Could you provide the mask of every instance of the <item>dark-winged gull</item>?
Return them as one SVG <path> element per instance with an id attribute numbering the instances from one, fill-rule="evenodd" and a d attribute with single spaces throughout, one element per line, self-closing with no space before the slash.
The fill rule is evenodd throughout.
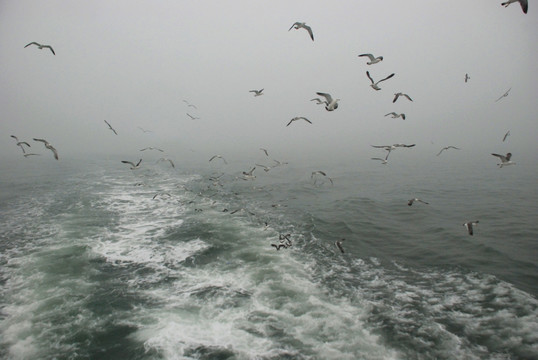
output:
<path id="1" fill-rule="evenodd" d="M 528 9 L 528 1 L 526 0 L 509 0 L 500 4 L 503 5 L 501 6 L 507 7 L 512 3 L 519 2 L 524 13 L 526 14 Z"/>
<path id="2" fill-rule="evenodd" d="M 164 152 L 164 150 L 162 150 L 162 149 L 150 146 L 151 147 L 147 147 L 140 150 L 140 151 L 151 150 L 156 150 L 162 152 Z"/>
<path id="3" fill-rule="evenodd" d="M 260 150 L 264 152 L 266 156 L 269 156 L 268 152 L 269 151 L 263 148 L 260 148 Z"/>
<path id="4" fill-rule="evenodd" d="M 475 221 L 471 221 L 463 223 L 463 227 L 464 226 L 467 228 L 469 235 L 473 236 L 473 226 L 475 226 L 480 222 L 477 220 Z"/>
<path id="5" fill-rule="evenodd" d="M 24 141 L 19 141 L 17 137 L 13 135 L 10 136 L 15 139 L 17 141 L 16 145 L 20 147 L 22 150 L 23 154 L 26 153 L 23 145 L 25 145 L 29 147 L 31 147 L 30 144 Z"/>
<path id="6" fill-rule="evenodd" d="M 444 151 L 450 149 L 454 149 L 459 150 L 461 149 L 454 146 L 448 146 L 443 148 L 442 148 L 437 155 L 438 156 Z"/>
<path id="7" fill-rule="evenodd" d="M 368 53 L 366 54 L 362 54 L 357 56 L 360 57 L 368 57 L 370 61 L 367 62 L 367 65 L 372 65 L 377 63 L 383 60 L 383 56 L 374 57 L 373 54 Z"/>
<path id="8" fill-rule="evenodd" d="M 321 175 L 325 177 L 334 185 L 333 180 L 329 177 L 328 177 L 324 171 L 319 170 L 317 171 L 313 171 L 311 174 L 311 179 L 313 179 L 315 175 Z M 316 179 L 314 179 L 314 186 L 316 183 Z"/>
<path id="9" fill-rule="evenodd" d="M 507 91 L 496 100 L 494 101 L 497 102 L 503 98 L 508 96 L 511 89 L 510 87 Z"/>
<path id="10" fill-rule="evenodd" d="M 210 163 L 213 159 L 218 158 L 222 159 L 226 165 L 227 163 L 227 161 L 220 155 L 213 155 L 209 160 Z"/>
<path id="11" fill-rule="evenodd" d="M 59 160 L 58 153 L 56 149 L 47 141 L 43 139 L 41 139 L 33 138 L 34 141 L 42 142 L 46 148 L 52 151 L 55 159 L 58 160 Z"/>
<path id="12" fill-rule="evenodd" d="M 464 79 L 465 81 L 466 84 L 470 78 L 470 77 L 466 72 L 465 77 Z"/>
<path id="13" fill-rule="evenodd" d="M 393 103 L 395 103 L 398 99 L 401 95 L 402 96 L 406 98 L 410 101 L 413 101 L 408 94 L 403 93 L 399 92 L 394 94 L 395 96 L 393 100 Z"/>
<path id="14" fill-rule="evenodd" d="M 501 162 L 500 164 L 496 164 L 501 168 L 504 166 L 512 165 L 515 164 L 515 163 L 511 161 L 512 154 L 510 152 L 505 155 L 503 155 L 492 153 L 491 155 L 495 156 L 499 158 L 500 158 Z"/>
<path id="15" fill-rule="evenodd" d="M 339 249 L 342 254 L 345 253 L 344 249 L 342 245 L 342 242 L 346 240 L 344 238 L 339 241 L 338 240 L 334 242 L 335 246 Z"/>
<path id="16" fill-rule="evenodd" d="M 293 28 L 298 29 L 302 28 L 306 30 L 309 34 L 313 42 L 314 40 L 314 38 L 313 33 L 311 27 L 305 24 L 305 22 L 295 22 L 290 28 L 288 31 L 289 31 Z"/>
<path id="17" fill-rule="evenodd" d="M 255 93 L 254 96 L 255 97 L 263 95 L 264 88 L 263 90 L 263 88 L 260 90 L 249 90 L 249 92 L 251 92 Z"/>
<path id="18" fill-rule="evenodd" d="M 387 80 L 391 78 L 396 74 L 394 73 L 393 73 L 382 79 L 376 82 L 375 83 L 369 73 L 369 71 L 366 71 L 367 76 L 370 80 L 372 84 L 370 86 L 375 90 L 381 90 L 381 88 L 377 85 L 381 82 Z"/>
<path id="19" fill-rule="evenodd" d="M 408 206 L 412 206 L 415 201 L 420 202 L 425 204 L 429 204 L 429 203 L 417 198 L 413 198 L 413 199 L 408 200 Z"/>
<path id="20" fill-rule="evenodd" d="M 185 114 L 190 117 L 192 120 L 196 120 L 201 118 L 194 116 L 193 116 L 188 113 Z"/>
<path id="21" fill-rule="evenodd" d="M 304 120 L 309 123 L 312 124 L 312 122 L 306 118 L 304 117 L 295 117 L 293 118 L 288 122 L 286 126 L 288 126 L 293 122 L 300 120 Z"/>
<path id="22" fill-rule="evenodd" d="M 189 106 L 187 107 L 192 107 L 196 109 L 198 109 L 195 105 L 190 103 L 186 100 L 183 100 L 183 102 L 184 102 Z"/>
<path id="23" fill-rule="evenodd" d="M 122 160 L 121 162 L 124 163 L 129 164 L 131 165 L 130 169 L 132 170 L 137 169 L 139 168 L 142 161 L 142 159 L 140 159 L 137 164 L 132 163 L 134 162 Z"/>
<path id="24" fill-rule="evenodd" d="M 338 107 L 338 101 L 340 101 L 340 99 L 333 99 L 333 97 L 329 94 L 328 93 L 316 92 L 317 95 L 325 97 L 326 100 L 325 103 L 326 104 L 325 109 L 328 111 L 333 111 L 337 109 Z"/>
<path id="25" fill-rule="evenodd" d="M 175 168 L 175 165 L 171 159 L 167 158 L 163 158 L 165 157 L 158 159 L 157 162 L 158 163 L 162 161 L 167 161 L 171 164 L 172 168 Z"/>
<path id="26" fill-rule="evenodd" d="M 504 136 L 502 141 L 505 142 L 505 141 L 510 134 L 510 131 L 507 131 Z"/>
<path id="27" fill-rule="evenodd" d="M 403 113 L 398 114 L 394 112 L 392 112 L 387 114 L 386 113 L 385 117 L 391 115 L 392 118 L 396 118 L 400 117 L 404 120 L 406 119 L 406 115 Z"/>
<path id="28" fill-rule="evenodd" d="M 35 45 L 38 46 L 38 49 L 42 49 L 46 48 L 50 49 L 51 53 L 52 51 L 53 55 L 55 55 L 55 51 L 53 49 L 50 45 L 43 45 L 36 42 L 31 42 L 25 46 L 25 48 L 31 45 Z"/>
<path id="29" fill-rule="evenodd" d="M 116 131 L 110 124 L 111 123 L 108 123 L 105 119 L 104 121 L 108 126 L 110 130 L 114 132 L 114 134 L 118 135 Z"/>

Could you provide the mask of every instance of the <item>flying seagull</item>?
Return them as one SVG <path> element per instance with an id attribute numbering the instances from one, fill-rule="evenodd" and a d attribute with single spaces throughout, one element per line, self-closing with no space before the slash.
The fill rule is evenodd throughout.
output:
<path id="1" fill-rule="evenodd" d="M 115 129 L 105 120 L 103 121 L 108 125 L 109 129 L 113 131 L 116 135 L 118 135 Z"/>
<path id="2" fill-rule="evenodd" d="M 467 228 L 469 235 L 473 236 L 473 226 L 475 226 L 480 222 L 477 220 L 473 222 L 473 221 L 466 222 L 462 225 L 465 226 Z"/>
<path id="3" fill-rule="evenodd" d="M 519 2 L 524 13 L 526 14 L 528 9 L 528 1 L 526 0 L 508 0 L 508 1 L 501 3 L 501 5 L 507 7 L 512 3 Z"/>
<path id="4" fill-rule="evenodd" d="M 510 134 L 510 131 L 508 131 L 504 136 L 502 141 L 504 142 Z"/>
<path id="5" fill-rule="evenodd" d="M 175 166 L 172 160 L 168 158 L 161 158 L 156 162 L 158 163 L 162 161 L 167 161 L 171 164 L 172 168 L 175 168 Z"/>
<path id="6" fill-rule="evenodd" d="M 151 147 L 147 147 L 140 150 L 140 151 L 151 150 L 157 150 L 161 152 L 165 152 L 163 150 L 158 148 L 153 147 L 149 146 Z"/>
<path id="7" fill-rule="evenodd" d="M 501 155 L 493 153 L 491 155 L 495 156 L 501 159 L 501 163 L 496 165 L 498 165 L 501 169 L 504 165 L 505 166 L 511 165 L 516 164 L 510 160 L 512 155 L 510 152 L 505 155 Z"/>
<path id="8" fill-rule="evenodd" d="M 326 104 L 325 109 L 328 111 L 333 111 L 337 109 L 338 107 L 338 101 L 341 99 L 333 99 L 331 95 L 327 93 L 317 92 L 317 95 L 325 97 L 326 100 L 325 103 Z"/>
<path id="9" fill-rule="evenodd" d="M 286 126 L 289 126 L 292 122 L 300 120 L 304 120 L 309 123 L 312 124 L 312 122 L 306 118 L 304 117 L 296 117 L 292 118 Z"/>
<path id="10" fill-rule="evenodd" d="M 332 185 L 333 184 L 334 186 L 333 180 L 329 177 L 328 177 L 324 171 L 319 170 L 311 173 L 311 179 L 313 179 L 315 175 L 316 175 L 318 174 L 328 178 Z M 316 184 L 316 180 L 314 180 L 314 185 Z"/>
<path id="11" fill-rule="evenodd" d="M 383 56 L 374 57 L 372 54 L 368 53 L 369 54 L 362 54 L 357 56 L 362 57 L 368 57 L 370 61 L 367 62 L 367 65 L 372 65 L 377 63 L 383 60 Z"/>
<path id="12" fill-rule="evenodd" d="M 58 154 L 56 149 L 47 141 L 43 139 L 41 139 L 33 138 L 34 141 L 43 142 L 45 147 L 53 152 L 55 160 L 59 160 Z"/>
<path id="13" fill-rule="evenodd" d="M 259 90 L 249 90 L 249 92 L 251 92 L 255 93 L 254 96 L 255 97 L 263 95 L 263 93 L 261 93 L 265 90 L 263 89 Z"/>
<path id="14" fill-rule="evenodd" d="M 138 125 L 138 129 L 139 129 L 144 133 L 148 133 L 152 132 L 151 130 L 147 130 L 139 126 Z"/>
<path id="15" fill-rule="evenodd" d="M 392 118 L 396 118 L 400 117 L 404 120 L 406 119 L 406 115 L 403 113 L 398 114 L 394 112 L 393 112 L 386 114 L 385 117 L 389 115 L 391 115 Z"/>
<path id="16" fill-rule="evenodd" d="M 367 76 L 370 80 L 372 84 L 370 86 L 375 90 L 381 90 L 381 89 L 378 85 L 379 83 L 388 79 L 389 79 L 395 75 L 395 73 L 393 73 L 388 76 L 387 77 L 376 82 L 372 79 L 369 73 L 369 71 L 366 71 Z"/>
<path id="17" fill-rule="evenodd" d="M 250 171 L 246 172 L 247 171 L 243 171 L 242 174 L 244 175 L 243 180 L 252 180 L 256 178 L 256 177 L 257 176 L 253 175 L 253 171 L 257 168 L 255 167 L 253 167 Z"/>
<path id="18" fill-rule="evenodd" d="M 193 120 L 201 119 L 198 117 L 193 116 L 188 113 L 185 113 Z"/>
<path id="19" fill-rule="evenodd" d="M 315 98 L 310 100 L 311 101 L 316 101 L 316 104 L 325 104 L 326 102 L 327 101 L 323 101 L 319 98 Z"/>
<path id="20" fill-rule="evenodd" d="M 265 172 L 267 172 L 271 170 L 272 168 L 272 167 L 264 165 L 258 164 L 255 165 L 261 167 L 262 167 Z"/>
<path id="21" fill-rule="evenodd" d="M 43 45 L 36 42 L 31 42 L 25 46 L 25 48 L 31 45 L 35 45 L 38 46 L 38 49 L 42 49 L 46 48 L 50 49 L 51 53 L 52 52 L 54 56 L 55 54 L 55 53 L 53 49 L 50 45 Z"/>
<path id="22" fill-rule="evenodd" d="M 30 144 L 24 141 L 19 141 L 17 137 L 13 135 L 10 136 L 15 139 L 17 141 L 16 145 L 20 147 L 22 150 L 24 154 L 25 152 L 25 150 L 23 145 L 25 145 L 29 147 L 31 147 Z"/>
<path id="23" fill-rule="evenodd" d="M 503 98 L 508 96 L 511 89 L 510 87 L 507 91 L 496 100 L 494 101 L 497 102 Z"/>
<path id="24" fill-rule="evenodd" d="M 42 154 L 32 153 L 25 153 L 27 154 L 22 155 L 26 158 L 30 156 L 38 156 Z"/>
<path id="25" fill-rule="evenodd" d="M 470 77 L 466 72 L 465 76 L 464 80 L 465 78 L 465 83 L 467 83 L 470 78 Z"/>
<path id="26" fill-rule="evenodd" d="M 413 101 L 409 96 L 409 95 L 399 92 L 399 93 L 394 94 L 395 96 L 393 100 L 393 103 L 395 103 L 400 96 L 406 97 L 409 101 Z"/>
<path id="27" fill-rule="evenodd" d="M 429 204 L 429 203 L 417 198 L 413 198 L 413 199 L 408 200 L 408 206 L 412 206 L 415 201 L 417 201 L 425 204 Z"/>
<path id="28" fill-rule="evenodd" d="M 183 102 L 184 102 L 190 107 L 192 107 L 196 109 L 198 108 L 193 104 L 190 104 L 187 100 L 183 100 Z"/>
<path id="29" fill-rule="evenodd" d="M 227 163 L 227 161 L 220 155 L 216 155 L 212 156 L 209 160 L 210 163 L 214 158 L 219 158 L 223 160 L 226 165 Z"/>
<path id="30" fill-rule="evenodd" d="M 338 240 L 334 242 L 335 246 L 342 252 L 340 253 L 345 253 L 344 249 L 342 245 L 342 242 L 346 240 L 344 238 L 339 241 Z"/>
<path id="31" fill-rule="evenodd" d="M 268 151 L 266 149 L 262 148 L 259 149 L 261 150 L 266 154 L 264 155 L 269 156 Z"/>
<path id="32" fill-rule="evenodd" d="M 306 25 L 305 22 L 295 22 L 290 28 L 288 31 L 289 31 L 293 28 L 297 29 L 304 28 L 309 34 L 313 42 L 314 40 L 314 38 L 313 33 L 311 27 Z"/>
<path id="33" fill-rule="evenodd" d="M 140 159 L 136 165 L 133 162 L 129 161 L 122 160 L 121 162 L 123 163 L 130 164 L 131 166 L 131 170 L 137 169 L 139 168 L 142 161 L 142 159 Z"/>
<path id="34" fill-rule="evenodd" d="M 388 158 L 392 150 L 390 149 L 384 149 L 387 150 L 387 154 L 385 158 L 384 159 L 382 158 L 370 158 L 373 160 L 378 160 L 382 162 L 382 164 L 387 164 L 388 162 Z"/>
<path id="35" fill-rule="evenodd" d="M 453 149 L 459 150 L 461 149 L 454 146 L 448 146 L 443 148 L 442 148 L 438 154 L 436 155 L 439 156 L 444 150 Z"/>

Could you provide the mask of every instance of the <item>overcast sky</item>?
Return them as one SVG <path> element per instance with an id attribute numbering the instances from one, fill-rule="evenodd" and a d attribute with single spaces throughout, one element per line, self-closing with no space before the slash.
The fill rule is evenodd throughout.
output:
<path id="1" fill-rule="evenodd" d="M 53 162 L 41 145 L 30 140 L 35 137 L 48 139 L 59 151 L 61 159 L 96 154 L 115 154 L 139 158 L 139 149 L 149 146 L 162 147 L 171 158 L 194 156 L 207 159 L 216 152 L 231 158 L 258 152 L 260 147 L 269 149 L 279 160 L 324 153 L 328 158 L 351 157 L 371 162 L 370 157 L 383 155 L 371 148 L 370 144 L 416 143 L 415 156 L 434 156 L 442 146 L 453 145 L 463 148 L 468 155 L 512 152 L 515 159 L 536 163 L 538 126 L 538 3 L 530 2 L 528 14 L 523 13 L 518 3 L 503 8 L 500 0 L 406 1 L 396 0 L 374 1 L 252 1 L 182 1 L 176 0 L 142 1 L 125 0 L 59 1 L 0 1 L 0 104 L 2 111 L 0 149 L 3 158 L 22 156 L 10 134 L 31 143 L 32 150 L 48 156 L 38 161 Z M 341 99 L 337 111 L 330 112 L 310 101 L 319 90 Z M 395 72 L 394 78 L 381 83 L 382 91 L 373 91 L 365 74 L 367 69 L 376 80 Z M 314 42 L 304 29 L 287 31 L 295 21 L 305 22 L 313 28 Z M 384 56 L 383 62 L 368 66 L 362 52 Z M 49 50 L 23 46 L 33 41 L 53 46 L 56 57 Z M 408 93 L 414 101 L 400 99 L 393 105 L 394 92 Z M 406 121 L 383 116 L 391 111 L 406 113 Z M 298 122 L 285 126 L 295 116 L 305 116 L 314 123 Z M 265 88 L 263 96 L 255 97 L 248 90 Z M 117 137 L 106 127 L 105 118 L 119 132 Z M 508 129 L 512 134 L 504 144 L 501 139 Z M 494 102 L 510 88 L 509 96 Z M 191 121 L 186 112 L 201 118 Z M 196 105 L 198 109 L 188 107 L 184 100 Z M 468 83 L 463 82 L 466 72 L 471 78 Z M 144 134 L 138 127 L 153 131 Z"/>

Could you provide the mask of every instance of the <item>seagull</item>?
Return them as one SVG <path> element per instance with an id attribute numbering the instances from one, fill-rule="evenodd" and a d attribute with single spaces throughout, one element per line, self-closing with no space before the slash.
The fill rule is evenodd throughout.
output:
<path id="1" fill-rule="evenodd" d="M 373 160 L 378 160 L 382 162 L 382 164 L 387 164 L 388 162 L 388 158 L 392 150 L 390 149 L 384 149 L 387 150 L 387 154 L 385 158 L 384 159 L 382 158 L 370 158 Z"/>
<path id="2" fill-rule="evenodd" d="M 403 147 L 408 148 L 413 147 L 417 144 L 412 144 L 408 145 L 404 144 L 393 144 L 394 147 Z"/>
<path id="3" fill-rule="evenodd" d="M 23 155 L 23 156 L 27 158 L 27 157 L 32 156 L 39 156 L 42 154 L 32 153 L 27 153 Z"/>
<path id="4" fill-rule="evenodd" d="M 143 128 L 139 126 L 137 127 L 144 133 L 149 133 L 153 131 L 150 130 L 146 130 Z"/>
<path id="5" fill-rule="evenodd" d="M 381 148 L 390 152 L 391 151 L 396 149 L 396 146 L 394 145 L 371 145 L 372 147 L 377 148 Z"/>
<path id="6" fill-rule="evenodd" d="M 256 166 L 262 167 L 265 172 L 267 172 L 271 170 L 272 168 L 272 167 L 259 164 L 256 164 Z"/>
<path id="7" fill-rule="evenodd" d="M 185 113 L 193 120 L 201 119 L 198 117 L 193 116 L 188 113 Z"/>
<path id="8" fill-rule="evenodd" d="M 400 96 L 406 97 L 409 101 L 413 101 L 409 96 L 409 95 L 399 92 L 399 93 L 394 94 L 395 96 L 393 100 L 393 103 L 395 103 Z"/>
<path id="9" fill-rule="evenodd" d="M 477 220 L 473 222 L 472 221 L 466 222 L 462 225 L 465 226 L 467 228 L 469 235 L 473 236 L 473 226 L 475 226 L 480 222 Z"/>
<path id="10" fill-rule="evenodd" d="M 216 155 L 212 156 L 209 160 L 210 163 L 214 158 L 219 158 L 223 160 L 226 165 L 227 163 L 227 161 L 220 155 Z"/>
<path id="11" fill-rule="evenodd" d="M 465 83 L 467 83 L 470 78 L 470 77 L 466 72 L 465 77 Z"/>
<path id="12" fill-rule="evenodd" d="M 510 160 L 512 155 L 511 153 L 507 153 L 505 156 L 493 153 L 491 155 L 495 156 L 501 159 L 501 163 L 496 165 L 498 165 L 501 169 L 504 165 L 505 166 L 511 165 L 516 164 Z"/>
<path id="13" fill-rule="evenodd" d="M 321 100 L 320 98 L 314 98 L 309 101 L 316 101 L 316 104 L 325 104 L 326 102 Z"/>
<path id="14" fill-rule="evenodd" d="M 328 178 L 332 185 L 334 185 L 333 180 L 329 177 L 326 174 L 326 173 L 320 170 L 319 170 L 311 173 L 311 179 L 313 179 L 315 175 L 319 174 Z M 316 180 L 314 180 L 314 185 L 316 182 Z"/>
<path id="15" fill-rule="evenodd" d="M 442 148 L 438 154 L 436 155 L 439 156 L 444 150 L 453 149 L 459 150 L 461 149 L 454 146 L 448 146 L 443 148 Z"/>
<path id="16" fill-rule="evenodd" d="M 333 99 L 331 95 L 327 93 L 317 92 L 317 95 L 325 97 L 326 100 L 325 103 L 326 104 L 325 109 L 328 111 L 333 111 L 337 109 L 338 107 L 338 101 L 341 99 Z"/>
<path id="17" fill-rule="evenodd" d="M 390 117 L 395 118 L 401 117 L 404 121 L 406 119 L 406 115 L 403 113 L 398 114 L 394 112 L 392 112 L 387 114 L 386 113 L 385 117 L 389 115 L 393 115 Z"/>
<path id="18" fill-rule="evenodd" d="M 297 29 L 304 28 L 309 34 L 313 42 L 314 40 L 314 38 L 313 33 L 311 27 L 306 25 L 305 22 L 295 22 L 290 28 L 288 31 L 289 31 L 293 28 Z"/>
<path id="19" fill-rule="evenodd" d="M 158 148 L 152 147 L 151 146 L 140 150 L 140 151 L 151 150 L 157 150 L 161 152 L 165 152 L 163 150 Z"/>
<path id="20" fill-rule="evenodd" d="M 262 148 L 259 149 L 261 150 L 266 154 L 264 155 L 269 156 L 268 151 L 266 149 Z"/>
<path id="21" fill-rule="evenodd" d="M 183 102 L 184 102 L 190 107 L 194 107 L 192 108 L 198 109 L 194 104 L 190 104 L 187 100 L 183 100 Z"/>
<path id="22" fill-rule="evenodd" d="M 46 48 L 50 49 L 51 53 L 52 52 L 54 56 L 55 54 L 55 53 L 53 49 L 50 45 L 43 45 L 36 42 L 31 42 L 25 46 L 25 48 L 31 45 L 35 45 L 38 46 L 38 49 L 42 49 Z"/>
<path id="23" fill-rule="evenodd" d="M 372 79 L 368 71 L 366 71 L 367 76 L 370 80 L 372 83 L 370 86 L 375 90 L 381 90 L 381 89 L 378 85 L 379 83 L 388 79 L 389 79 L 395 75 L 395 73 L 393 73 L 388 76 L 387 77 L 376 82 Z"/>
<path id="24" fill-rule="evenodd" d="M 255 167 L 254 167 L 248 172 L 243 171 L 242 174 L 246 177 L 244 178 L 245 180 L 250 179 L 254 179 L 257 177 L 253 175 L 253 171 L 257 168 Z"/>
<path id="25" fill-rule="evenodd" d="M 526 0 L 508 0 L 508 1 L 501 3 L 501 5 L 507 7 L 512 3 L 519 2 L 524 13 L 526 14 L 528 9 L 528 1 Z"/>
<path id="26" fill-rule="evenodd" d="M 368 64 L 366 65 L 372 65 L 377 63 L 383 60 L 383 56 L 374 57 L 372 54 L 368 53 L 369 54 L 362 54 L 357 56 L 362 57 L 368 57 L 370 61 L 366 63 Z"/>
<path id="27" fill-rule="evenodd" d="M 497 102 L 503 98 L 508 96 L 509 93 L 511 89 L 510 87 L 507 91 L 496 100 L 494 101 Z"/>
<path id="28" fill-rule="evenodd" d="M 254 97 L 260 96 L 264 94 L 262 92 L 265 90 L 263 89 L 259 90 L 249 90 L 249 92 L 251 92 L 255 93 Z"/>
<path id="29" fill-rule="evenodd" d="M 158 163 L 162 161 L 167 161 L 171 164 L 172 168 L 175 168 L 175 166 L 172 160 L 168 158 L 163 158 L 165 157 L 158 159 L 157 162 Z"/>
<path id="30" fill-rule="evenodd" d="M 10 136 L 15 139 L 17 141 L 16 145 L 20 147 L 22 149 L 23 153 L 25 153 L 25 149 L 24 149 L 23 145 L 25 145 L 29 147 L 31 147 L 30 144 L 24 141 L 19 141 L 17 137 L 13 135 Z"/>
<path id="31" fill-rule="evenodd" d="M 136 165 L 132 162 L 130 161 L 126 161 L 124 160 L 120 162 L 125 163 L 132 165 L 131 166 L 131 170 L 137 169 L 139 168 L 142 161 L 142 159 L 140 159 Z"/>
<path id="32" fill-rule="evenodd" d="M 335 246 L 342 252 L 340 253 L 345 253 L 344 249 L 342 245 L 342 242 L 346 240 L 344 238 L 339 241 L 338 240 L 334 242 Z"/>
<path id="33" fill-rule="evenodd" d="M 116 135 L 118 135 L 115 129 L 105 120 L 103 121 L 108 125 L 109 129 L 113 131 Z"/>
<path id="34" fill-rule="evenodd" d="M 43 142 L 45 147 L 53 152 L 55 160 L 59 160 L 58 154 L 56 149 L 47 141 L 43 139 L 41 139 L 33 138 L 34 141 Z"/>
<path id="35" fill-rule="evenodd" d="M 510 131 L 508 131 L 504 136 L 502 141 L 504 142 L 509 135 L 510 135 Z"/>
<path id="36" fill-rule="evenodd" d="M 275 162 L 275 167 L 277 166 L 286 165 L 289 163 L 287 162 L 281 162 L 277 160 L 273 160 L 275 159 L 272 160 Z"/>
<path id="37" fill-rule="evenodd" d="M 304 117 L 296 117 L 292 118 L 286 126 L 289 126 L 292 122 L 300 120 L 304 120 L 309 123 L 312 124 L 312 122 L 306 118 Z"/>
<path id="38" fill-rule="evenodd" d="M 413 199 L 408 200 L 408 206 L 412 206 L 415 201 L 417 201 L 425 204 L 429 204 L 429 203 L 417 198 L 413 198 Z"/>

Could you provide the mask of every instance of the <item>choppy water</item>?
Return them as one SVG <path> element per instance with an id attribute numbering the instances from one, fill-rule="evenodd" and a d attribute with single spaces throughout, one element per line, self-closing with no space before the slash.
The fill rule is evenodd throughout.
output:
<path id="1" fill-rule="evenodd" d="M 320 178 L 314 186 L 309 170 L 287 165 L 264 172 L 258 168 L 255 181 L 235 180 L 236 173 L 225 173 L 217 183 L 209 178 L 220 173 L 213 168 L 171 170 L 159 163 L 132 172 L 117 162 L 105 161 L 84 167 L 66 161 L 47 167 L 27 162 L 17 162 L 0 176 L 0 358 L 19 359 L 371 359 L 538 359 L 537 199 L 536 171 L 521 167 L 482 169 L 462 175 L 444 167 L 421 171 L 412 168 L 378 165 L 362 171 L 340 168 L 326 169 L 335 184 Z M 279 234 L 291 234 L 292 247 L 275 251 Z M 461 223 L 477 219 L 481 221 L 471 238 Z M 407 206 L 407 199 L 417 196 L 431 203 Z M 333 244 L 343 237 L 344 255 Z"/>

